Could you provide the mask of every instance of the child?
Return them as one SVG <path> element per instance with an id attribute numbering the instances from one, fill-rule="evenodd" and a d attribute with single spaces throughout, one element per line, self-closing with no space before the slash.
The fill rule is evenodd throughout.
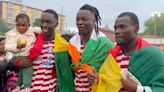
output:
<path id="1" fill-rule="evenodd" d="M 21 13 L 16 16 L 16 28 L 14 28 L 8 32 L 6 34 L 6 38 L 4 47 L 5 51 L 10 51 L 14 53 L 15 58 L 20 58 L 26 56 L 28 56 L 29 52 L 29 51 L 33 45 L 36 39 L 35 34 L 36 33 L 40 33 L 41 31 L 41 29 L 40 28 L 36 28 L 30 27 L 30 21 L 28 15 L 23 13 Z M 23 81 L 25 81 L 23 78 L 25 76 L 29 76 L 30 78 L 29 74 L 30 76 L 32 72 L 26 72 L 29 70 L 33 71 L 32 70 L 32 67 L 27 67 L 29 68 L 20 69 L 20 73 L 18 81 L 18 85 L 22 85 L 22 83 L 28 91 L 29 84 L 25 84 L 23 83 L 28 83 Z M 21 76 L 22 78 L 22 80 L 20 80 L 20 78 Z"/>

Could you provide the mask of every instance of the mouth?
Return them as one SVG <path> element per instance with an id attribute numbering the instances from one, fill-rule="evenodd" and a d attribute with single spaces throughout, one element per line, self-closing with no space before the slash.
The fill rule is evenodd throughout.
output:
<path id="1" fill-rule="evenodd" d="M 79 28 L 77 29 L 84 29 L 86 27 L 81 25 L 77 27 Z"/>
<path id="2" fill-rule="evenodd" d="M 42 28 L 42 32 L 47 33 L 49 30 L 49 28 Z"/>
<path id="3" fill-rule="evenodd" d="M 85 28 L 83 27 L 78 27 L 78 30 L 85 30 Z"/>
<path id="4" fill-rule="evenodd" d="M 115 38 L 123 38 L 121 36 L 117 36 L 116 34 Z"/>

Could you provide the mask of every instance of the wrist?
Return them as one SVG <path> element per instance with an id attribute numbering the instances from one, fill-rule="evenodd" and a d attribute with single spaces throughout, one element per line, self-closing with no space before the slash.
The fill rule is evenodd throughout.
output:
<path id="1" fill-rule="evenodd" d="M 140 85 L 137 85 L 137 87 L 136 92 L 145 92 L 144 89 L 144 87 Z"/>

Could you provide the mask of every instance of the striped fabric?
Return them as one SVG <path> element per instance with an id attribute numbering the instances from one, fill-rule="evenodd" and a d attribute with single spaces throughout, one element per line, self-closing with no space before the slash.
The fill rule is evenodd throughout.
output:
<path id="1" fill-rule="evenodd" d="M 128 69 L 129 61 L 129 57 L 123 54 L 121 50 L 115 58 L 119 65 L 121 69 Z"/>
<path id="2" fill-rule="evenodd" d="M 75 73 L 75 78 L 74 83 L 75 81 L 75 86 L 76 92 L 91 92 L 91 85 L 89 85 L 88 80 L 87 72 L 85 71 L 86 70 L 80 69 L 76 72 Z M 83 51 L 85 47 L 86 46 L 82 45 L 80 47 L 80 58 L 81 56 Z"/>
<path id="3" fill-rule="evenodd" d="M 57 79 L 56 72 L 54 67 L 55 67 L 54 61 L 55 61 L 53 49 L 54 45 L 54 40 L 50 40 L 52 41 L 44 41 L 43 44 L 43 48 L 41 52 L 41 56 L 40 54 L 39 57 L 35 62 L 34 60 L 33 69 L 33 74 L 32 83 L 30 88 L 30 92 L 54 92 L 55 89 L 57 84 Z M 24 90 L 26 89 L 22 88 L 22 91 L 23 92 L 23 90 Z"/>
<path id="4" fill-rule="evenodd" d="M 128 69 L 129 61 L 130 60 L 128 56 L 124 55 L 122 51 L 120 50 L 118 54 L 115 58 L 121 69 Z M 125 89 L 123 88 L 122 89 L 121 87 L 120 92 L 122 91 L 125 91 Z"/>

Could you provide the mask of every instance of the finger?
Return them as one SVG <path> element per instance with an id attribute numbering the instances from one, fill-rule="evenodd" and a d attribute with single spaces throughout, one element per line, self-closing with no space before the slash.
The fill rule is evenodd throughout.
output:
<path id="1" fill-rule="evenodd" d="M 94 82 L 94 80 L 92 79 L 90 79 L 88 80 L 89 84 L 93 84 Z"/>
<path id="2" fill-rule="evenodd" d="M 88 74 L 88 78 L 90 79 L 94 79 L 95 77 L 93 73 L 89 73 L 91 74 Z"/>
<path id="3" fill-rule="evenodd" d="M 97 73 L 96 69 L 92 66 L 93 72 L 93 73 Z"/>
<path id="4" fill-rule="evenodd" d="M 29 65 L 30 66 L 34 64 L 31 62 L 27 62 L 28 63 L 25 65 Z"/>

